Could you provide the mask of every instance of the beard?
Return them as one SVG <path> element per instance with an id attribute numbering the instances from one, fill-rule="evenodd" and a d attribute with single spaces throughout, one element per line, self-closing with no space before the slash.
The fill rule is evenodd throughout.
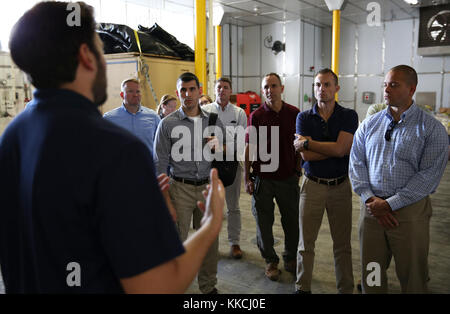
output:
<path id="1" fill-rule="evenodd" d="M 107 84 L 106 71 L 106 67 L 104 63 L 101 59 L 100 56 L 96 56 L 98 66 L 98 70 L 92 87 L 92 91 L 94 98 L 94 103 L 96 106 L 100 106 L 105 103 L 105 102 L 107 98 Z"/>

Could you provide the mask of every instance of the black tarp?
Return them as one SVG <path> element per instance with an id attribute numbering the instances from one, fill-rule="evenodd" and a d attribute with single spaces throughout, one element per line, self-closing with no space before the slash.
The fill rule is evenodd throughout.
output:
<path id="1" fill-rule="evenodd" d="M 180 42 L 172 35 L 166 31 L 156 23 L 150 28 L 146 28 L 141 25 L 137 25 L 139 30 L 148 34 L 158 39 L 172 49 L 184 60 L 194 61 L 195 54 L 193 50 L 187 45 Z"/>
<path id="2" fill-rule="evenodd" d="M 151 28 L 146 28 L 140 25 L 139 26 L 138 35 L 141 47 L 143 53 L 161 56 L 166 56 L 178 58 L 185 60 L 194 61 L 194 51 L 188 46 L 178 41 L 175 37 L 171 35 L 155 23 Z M 108 23 L 100 23 L 97 31 L 104 44 L 104 53 L 108 54 L 130 52 L 139 52 L 139 50 L 134 31 L 133 29 L 125 25 Z"/>

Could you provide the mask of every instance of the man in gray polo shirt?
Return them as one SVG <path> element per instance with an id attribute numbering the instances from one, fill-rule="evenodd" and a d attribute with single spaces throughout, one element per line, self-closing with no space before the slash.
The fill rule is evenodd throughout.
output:
<path id="1" fill-rule="evenodd" d="M 208 127 L 209 113 L 199 107 L 199 99 L 202 92 L 198 79 L 193 73 L 185 72 L 177 79 L 177 95 L 180 99 L 181 107 L 176 111 L 162 120 L 158 127 L 154 143 L 154 158 L 157 174 L 168 173 L 171 178 L 169 192 L 176 214 L 176 224 L 180 237 L 183 241 L 187 239 L 192 216 L 194 221 L 194 226 L 199 226 L 203 214 L 197 205 L 198 201 L 204 200 L 202 193 L 208 183 L 211 161 L 206 158 L 206 153 L 215 142 L 215 151 L 219 152 L 223 148 L 217 143 L 221 142 L 221 136 L 204 138 L 204 130 Z M 201 292 L 207 294 L 216 294 L 218 253 L 218 238 L 207 253 L 198 275 L 198 282 Z M 221 133 L 225 138 L 225 131 L 221 122 L 218 118 L 216 124 L 217 128 L 212 132 L 216 134 Z"/>
<path id="2" fill-rule="evenodd" d="M 220 120 L 226 127 L 229 138 L 234 138 L 234 148 L 237 156 L 244 154 L 237 150 L 240 148 L 237 144 L 237 130 L 240 126 L 243 133 L 247 126 L 247 117 L 243 109 L 229 102 L 232 91 L 232 83 L 230 79 L 221 76 L 216 82 L 215 87 L 216 99 L 214 103 L 207 104 L 201 107 L 209 112 L 217 113 Z M 230 252 L 230 256 L 235 259 L 240 259 L 242 256 L 240 245 L 241 218 L 239 204 L 242 174 L 242 166 L 239 164 L 233 184 L 226 187 L 227 218 L 228 240 L 231 247 Z"/>

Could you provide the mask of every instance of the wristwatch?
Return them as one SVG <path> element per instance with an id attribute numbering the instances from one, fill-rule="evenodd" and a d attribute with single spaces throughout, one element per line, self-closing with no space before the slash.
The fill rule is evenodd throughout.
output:
<path id="1" fill-rule="evenodd" d="M 310 140 L 306 139 L 303 144 L 303 148 L 304 150 L 308 150 L 308 147 L 309 141 Z"/>

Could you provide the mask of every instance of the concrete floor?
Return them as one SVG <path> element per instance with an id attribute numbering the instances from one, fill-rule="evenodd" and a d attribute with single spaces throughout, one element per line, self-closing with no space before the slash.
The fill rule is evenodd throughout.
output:
<path id="1" fill-rule="evenodd" d="M 234 260 L 229 257 L 229 247 L 227 239 L 227 221 L 225 220 L 220 234 L 219 247 L 218 283 L 217 287 L 220 293 L 247 294 L 290 294 L 294 292 L 295 279 L 293 275 L 283 270 L 281 261 L 279 267 L 282 271 L 281 277 L 278 282 L 272 282 L 264 276 L 265 263 L 260 254 L 256 244 L 256 229 L 255 220 L 251 212 L 251 197 L 242 189 L 240 202 L 242 222 L 241 245 L 244 255 L 241 260 Z M 450 165 L 448 165 L 437 192 L 431 196 L 433 209 L 433 216 L 431 222 L 431 239 L 429 257 L 430 276 L 429 289 L 431 293 L 450 293 L 450 227 Z M 316 244 L 315 259 L 312 287 L 312 292 L 316 294 L 337 294 L 330 230 L 327 218 L 325 213 Z M 352 257 L 353 261 L 353 271 L 355 279 L 355 293 L 358 293 L 356 289 L 356 283 L 361 273 L 358 232 L 359 208 L 359 197 L 354 193 L 353 199 Z M 281 260 L 284 243 L 284 235 L 281 225 L 279 212 L 276 207 L 273 232 L 276 240 L 275 249 Z M 395 273 L 395 262 L 392 261 L 388 274 L 390 293 L 400 293 L 400 286 Z M 186 292 L 194 294 L 200 293 L 196 281 Z"/>
<path id="2" fill-rule="evenodd" d="M 227 238 L 227 222 L 225 218 L 220 237 L 218 275 L 218 289 L 220 294 L 289 294 L 293 292 L 295 279 L 293 275 L 283 270 L 279 281 L 273 282 L 264 276 L 264 270 L 265 264 L 257 248 L 255 237 L 256 232 L 255 221 L 251 212 L 251 198 L 242 189 L 241 200 L 242 230 L 241 235 L 241 247 L 244 252 L 242 260 L 234 260 L 228 257 L 229 249 Z M 429 259 L 430 275 L 429 289 L 431 293 L 450 293 L 450 227 L 450 170 L 450 166 L 447 166 L 444 176 L 436 193 L 431 196 L 433 208 L 433 216 L 431 222 L 431 238 Z M 313 293 L 320 294 L 336 294 L 332 243 L 326 214 L 316 243 L 316 254 L 312 286 Z M 354 194 L 353 199 L 353 222 L 352 237 L 353 269 L 356 282 L 359 278 L 360 272 L 359 243 L 357 229 L 359 214 L 359 198 Z M 276 242 L 275 249 L 281 258 L 283 247 L 284 236 L 282 231 L 278 209 L 276 209 L 276 219 L 273 230 Z M 390 293 L 400 293 L 400 287 L 395 274 L 395 262 L 393 262 L 388 273 Z M 197 282 L 195 280 L 186 293 L 199 294 Z M 4 293 L 4 288 L 0 277 L 0 293 Z"/>

